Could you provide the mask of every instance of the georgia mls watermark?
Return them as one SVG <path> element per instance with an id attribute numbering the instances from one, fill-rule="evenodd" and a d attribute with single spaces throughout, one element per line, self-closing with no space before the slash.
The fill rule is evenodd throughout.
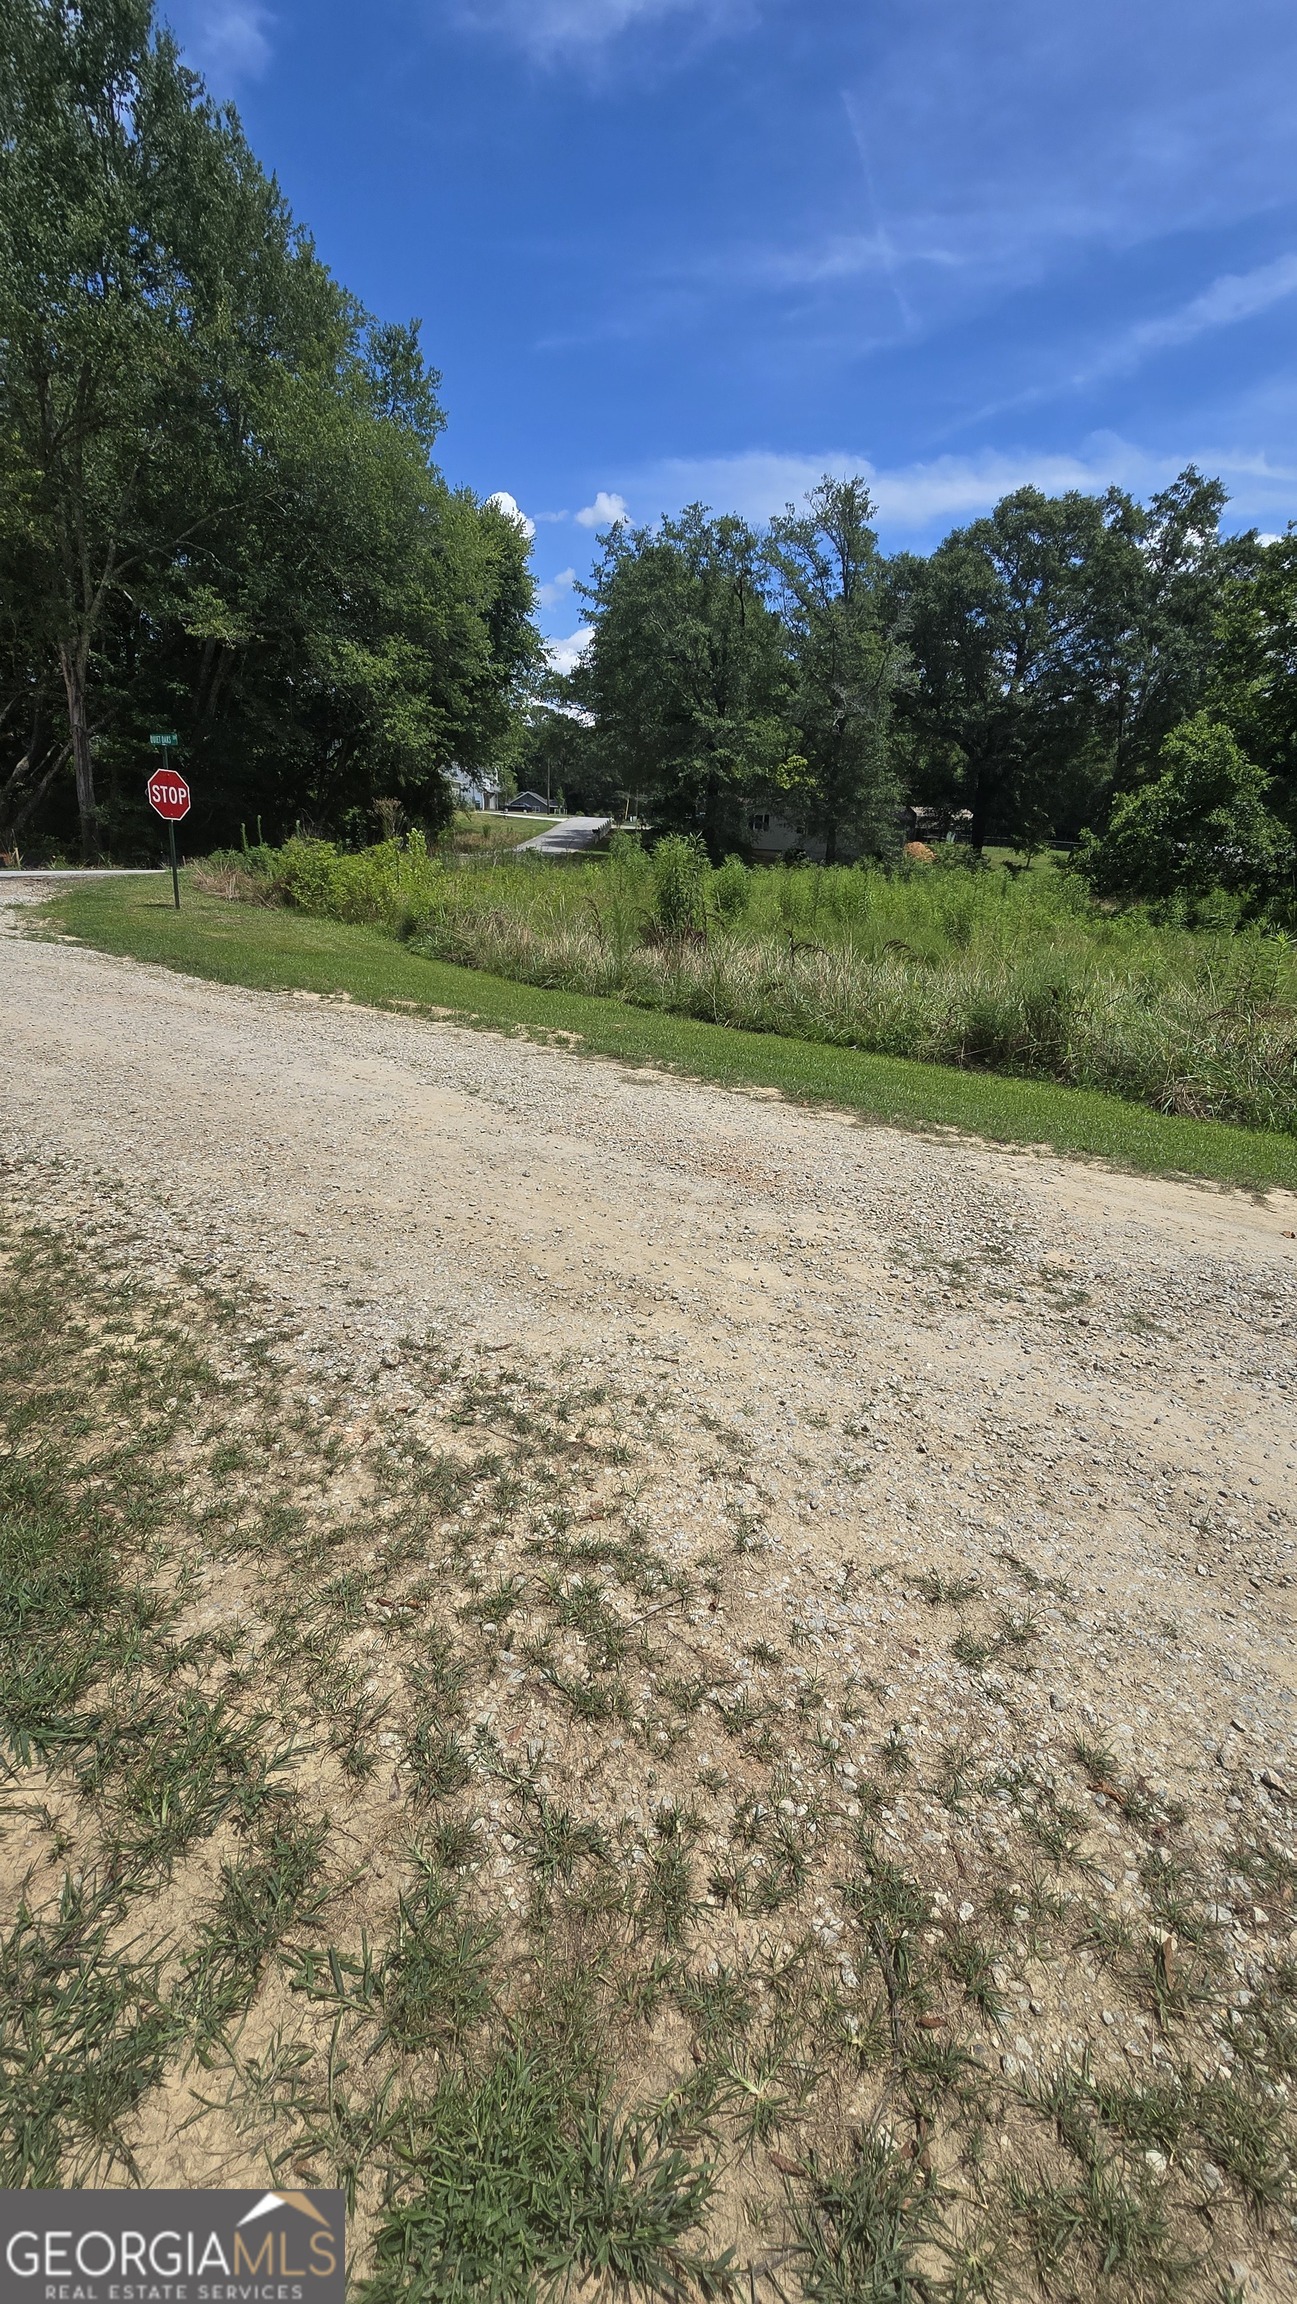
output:
<path id="1" fill-rule="evenodd" d="M 322 2190 L 272 2192 L 176 2190 L 51 2191 L 0 2191 L 0 2304 L 344 2304 L 344 2218 L 342 2193 Z"/>

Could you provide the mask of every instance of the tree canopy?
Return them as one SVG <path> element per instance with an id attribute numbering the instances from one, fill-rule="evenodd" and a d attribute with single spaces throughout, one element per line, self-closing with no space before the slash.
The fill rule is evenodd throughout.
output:
<path id="1" fill-rule="evenodd" d="M 525 535 L 503 512 L 447 487 L 429 456 L 444 419 L 415 325 L 378 325 L 331 276 L 248 147 L 233 111 L 215 106 L 142 0 L 7 0 L 0 37 L 0 635 L 0 841 L 53 799 L 56 820 L 64 764 L 70 762 L 82 853 L 146 839 L 142 793 L 147 734 L 174 728 L 192 772 L 198 832 L 226 836 L 249 813 L 282 830 L 301 817 L 338 826 L 388 793 L 431 824 L 448 813 L 447 766 L 487 759 L 512 728 L 537 652 Z"/>

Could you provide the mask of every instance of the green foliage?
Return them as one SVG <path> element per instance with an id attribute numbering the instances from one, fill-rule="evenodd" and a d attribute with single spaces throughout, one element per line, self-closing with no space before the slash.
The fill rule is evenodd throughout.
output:
<path id="1" fill-rule="evenodd" d="M 676 834 L 665 837 L 653 851 L 652 862 L 656 918 L 665 935 L 674 940 L 703 930 L 706 919 L 706 893 L 712 877 L 705 848 L 698 839 Z"/>
<path id="2" fill-rule="evenodd" d="M 793 680 L 791 712 L 797 748 L 782 777 L 804 830 L 824 841 L 826 862 L 836 862 L 840 842 L 885 856 L 898 849 L 897 811 L 900 794 L 890 741 L 893 697 L 908 674 L 895 603 L 889 598 L 876 537 L 869 523 L 872 505 L 863 481 L 826 479 L 809 495 L 804 515 L 790 511 L 771 528 L 771 551 L 781 590 Z"/>
<path id="3" fill-rule="evenodd" d="M 897 700 L 907 767 L 915 796 L 935 805 L 969 809 L 974 847 L 992 838 L 1035 847 L 1052 833 L 1072 837 L 1101 806 L 1106 790 L 1150 760 L 1167 729 L 1197 705 L 1212 661 L 1215 610 L 1225 569 L 1217 532 L 1226 492 L 1190 468 L 1145 508 L 1115 489 L 1099 500 L 1074 490 L 1053 499 L 1030 487 L 1003 499 L 989 516 L 951 534 L 927 561 L 901 554 L 889 572 L 914 666 L 913 680 Z"/>
<path id="4" fill-rule="evenodd" d="M 365 2304 L 460 2304 L 519 2304 L 568 2289 L 574 2280 L 599 2281 L 609 2292 L 667 2299 L 720 2296 L 728 2286 L 728 2257 L 707 2259 L 686 2244 L 707 2209 L 712 2179 L 643 2125 L 622 2119 L 596 2102 L 573 2102 L 569 2075 L 518 2049 L 502 2055 L 479 2080 L 445 2077 L 425 2106 L 405 2155 L 416 2196 L 390 2212 L 377 2237 L 377 2271 L 359 2292 Z"/>
<path id="5" fill-rule="evenodd" d="M 1245 754 L 1274 779 L 1266 803 L 1297 836 L 1297 529 L 1290 527 L 1285 536 L 1254 546 L 1223 587 L 1216 622 L 1216 649 L 1206 701 L 1212 715 L 1229 725 Z"/>
<path id="6" fill-rule="evenodd" d="M 1078 868 L 1099 892 L 1161 900 L 1178 895 L 1206 896 L 1217 889 L 1258 896 L 1273 895 L 1293 867 L 1293 842 L 1266 806 L 1270 783 L 1265 771 L 1246 759 L 1230 730 L 1203 712 L 1170 733 L 1161 747 L 1159 774 L 1116 801 L 1105 835 L 1087 840 L 1078 857 Z"/>
<path id="7" fill-rule="evenodd" d="M 213 104 L 144 0 L 12 0 L 0 33 L 0 425 L 0 667 L 6 709 L 0 763 L 0 838 L 13 839 L 44 793 L 55 823 L 67 820 L 71 756 L 83 850 L 153 844 L 142 792 L 149 732 L 174 727 L 196 792 L 195 826 L 220 839 L 261 813 L 282 837 L 300 813 L 337 827 L 389 794 L 434 826 L 450 809 L 443 771 L 453 759 L 471 767 L 507 742 L 536 652 L 526 540 L 517 522 L 444 484 L 428 457 L 443 420 L 415 326 L 376 325 L 332 278 L 247 147 L 235 114 Z"/>
<path id="8" fill-rule="evenodd" d="M 741 919 L 748 909 L 752 893 L 752 874 L 740 857 L 731 854 L 715 873 L 711 883 L 712 898 L 717 914 L 726 925 L 732 925 Z"/>
<path id="9" fill-rule="evenodd" d="M 570 685 L 575 698 L 594 718 L 592 749 L 596 770 L 609 784 L 630 794 L 651 795 L 654 815 L 668 829 L 699 833 L 714 858 L 737 843 L 740 799 L 778 770 L 788 743 L 781 708 L 787 684 L 782 625 L 767 597 L 769 578 L 757 535 L 737 516 L 714 517 L 697 504 L 651 531 L 617 526 L 602 541 L 602 557 L 585 594 L 594 614 L 594 637 Z"/>

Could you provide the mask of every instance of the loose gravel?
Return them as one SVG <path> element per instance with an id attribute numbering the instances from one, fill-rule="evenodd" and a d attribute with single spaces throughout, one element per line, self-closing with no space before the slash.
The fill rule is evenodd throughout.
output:
<path id="1" fill-rule="evenodd" d="M 402 1340 L 434 1329 L 458 1348 L 531 1362 L 539 1385 L 574 1367 L 666 1407 L 669 1434 L 645 1508 L 655 1539 L 685 1554 L 739 1531 L 739 1578 L 699 1637 L 732 1659 L 774 1634 L 826 1676 L 863 1674 L 910 1751 L 965 1736 L 980 1757 L 1048 1767 L 1083 1735 L 1186 1809 L 1207 1849 L 1246 1818 L 1286 1840 L 1297 1775 L 1292 1599 L 1297 1533 L 1297 1200 L 1123 1176 L 1047 1156 L 898 1131 L 445 1023 L 406 1022 L 329 999 L 224 989 L 20 933 L 16 909 L 0 943 L 0 1155 L 13 1179 L 44 1179 L 63 1224 L 126 1187 L 145 1259 L 254 1280 L 298 1328 L 298 1356 L 361 1403 L 402 1398 Z M 1031 1670 L 993 1653 L 967 1664 L 952 1651 L 956 1621 L 931 1591 L 976 1577 L 975 1631 L 990 1608 L 1033 1610 Z M 1086 2034 L 1084 2012 L 1057 1999 L 1012 1959 L 1022 2034 L 987 2042 L 1007 2073 Z M 1217 1909 L 1244 1995 L 1252 1957 L 1283 1953 L 1294 1914 L 1255 1905 L 1221 1876 Z M 1115 1910 L 1140 1909 L 1135 1849 L 1100 1792 L 1087 1845 Z M 959 1830 L 910 1784 L 883 1829 L 910 1858 L 926 1843 L 938 1871 Z M 969 1828 L 996 1838 L 994 1800 Z M 1133 2037 L 1113 2049 L 1157 2056 L 1157 2044 Z"/>

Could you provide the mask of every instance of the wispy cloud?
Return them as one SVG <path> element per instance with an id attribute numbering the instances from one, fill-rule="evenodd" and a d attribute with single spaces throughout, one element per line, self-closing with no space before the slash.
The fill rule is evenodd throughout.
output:
<path id="1" fill-rule="evenodd" d="M 1176 310 L 1134 325 L 1074 375 L 1073 382 L 1083 384 L 1134 366 L 1148 356 L 1189 343 L 1208 332 L 1233 326 L 1267 310 L 1297 292 L 1297 253 L 1290 253 L 1245 273 L 1224 274 Z"/>
<path id="2" fill-rule="evenodd" d="M 167 14 L 186 53 L 219 91 L 260 75 L 270 62 L 272 13 L 257 0 L 173 0 Z"/>
<path id="3" fill-rule="evenodd" d="M 585 528 L 596 529 L 614 526 L 628 520 L 628 506 L 625 498 L 620 494 L 601 489 L 597 493 L 592 503 L 578 510 L 574 516 L 576 523 Z"/>
<path id="4" fill-rule="evenodd" d="M 876 335 L 881 304 L 894 303 L 908 333 L 937 327 L 993 296 L 1048 279 L 1058 268 L 1199 229 L 1213 230 L 1274 208 L 1288 190 L 1297 113 L 1297 17 L 1287 0 L 1257 0 L 1240 13 L 1225 0 L 1088 1 L 1083 10 L 1015 0 L 873 0 L 860 36 L 865 62 L 839 96 L 854 153 L 850 172 L 843 152 L 829 216 L 803 212 L 785 238 L 730 250 L 733 284 L 816 294 Z M 722 278 L 725 255 L 718 249 L 709 265 Z"/>
<path id="5" fill-rule="evenodd" d="M 1052 377 L 967 410 L 952 429 L 957 431 L 984 424 L 1007 413 L 1046 403 L 1135 369 L 1146 359 L 1189 344 L 1206 334 L 1239 325 L 1297 293 L 1297 253 L 1290 253 L 1247 272 L 1221 275 L 1204 290 L 1175 309 L 1126 328 L 1077 363 L 1060 364 Z"/>
<path id="6" fill-rule="evenodd" d="M 551 608 L 570 592 L 576 580 L 576 571 L 574 567 L 568 567 L 552 579 L 537 586 L 537 601 L 542 608 Z"/>
<path id="7" fill-rule="evenodd" d="M 740 0 L 459 0 L 457 11 L 461 21 L 504 35 L 543 60 L 556 60 L 565 53 L 598 54 L 621 36 L 635 29 L 647 29 L 671 17 L 690 16 L 700 29 L 713 29 L 741 13 Z"/>

